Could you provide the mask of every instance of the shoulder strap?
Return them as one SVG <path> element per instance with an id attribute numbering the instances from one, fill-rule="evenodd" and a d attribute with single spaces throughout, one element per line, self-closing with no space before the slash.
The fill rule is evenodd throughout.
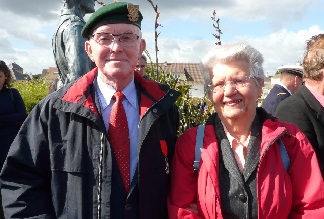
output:
<path id="1" fill-rule="evenodd" d="M 195 171 L 198 171 L 199 167 L 200 160 L 201 156 L 201 150 L 203 146 L 203 141 L 205 125 L 199 125 L 197 131 L 196 137 L 195 154 L 195 158 L 194 162 L 193 167 Z"/>
<path id="2" fill-rule="evenodd" d="M 203 145 L 203 141 L 205 125 L 199 125 L 197 131 L 196 137 L 195 154 L 195 159 L 193 165 L 193 169 L 196 171 L 198 171 L 201 157 L 201 152 Z M 290 164 L 290 159 L 288 153 L 284 144 L 280 138 L 278 141 L 281 157 L 283 164 L 287 172 L 289 170 Z"/>
<path id="3" fill-rule="evenodd" d="M 290 159 L 287 151 L 284 144 L 280 138 L 278 141 L 281 157 L 283 164 L 286 170 L 287 172 L 290 166 Z"/>

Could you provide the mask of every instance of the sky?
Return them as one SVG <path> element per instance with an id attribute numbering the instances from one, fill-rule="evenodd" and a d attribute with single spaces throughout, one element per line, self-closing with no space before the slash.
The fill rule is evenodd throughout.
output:
<path id="1" fill-rule="evenodd" d="M 214 22 L 211 18 L 215 10 L 216 18 L 220 18 L 221 40 L 222 44 L 239 41 L 249 43 L 264 55 L 264 71 L 273 76 L 280 65 L 295 64 L 302 61 L 306 42 L 312 36 L 324 32 L 324 4 L 323 0 L 220 0 L 152 0 L 153 4 L 157 6 L 159 14 L 158 24 L 162 25 L 157 28 L 159 35 L 157 40 L 158 46 L 158 61 L 172 63 L 199 63 L 208 50 L 214 46 L 217 40 L 213 35 L 217 32 L 213 26 Z M 60 12 L 63 6 L 62 0 L 30 0 L 26 1 L 16 0 L 0 0 L 0 59 L 9 64 L 15 62 L 24 69 L 24 73 L 41 74 L 43 69 L 55 67 L 55 63 L 52 50 L 52 37 L 57 27 Z M 153 61 L 155 61 L 155 12 L 148 0 L 129 0 L 130 3 L 138 4 L 143 15 L 142 28 L 143 37 L 147 43 L 147 49 Z M 113 0 L 101 0 L 106 4 L 113 2 Z M 96 4 L 96 10 L 102 5 Z M 83 18 L 88 20 L 89 14 Z"/>

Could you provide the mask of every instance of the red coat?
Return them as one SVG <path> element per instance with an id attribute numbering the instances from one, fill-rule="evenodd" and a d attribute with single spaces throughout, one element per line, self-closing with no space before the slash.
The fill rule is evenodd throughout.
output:
<path id="1" fill-rule="evenodd" d="M 268 119 L 264 123 L 262 129 L 262 140 L 260 150 L 260 158 L 257 175 L 258 218 L 262 219 L 279 218 L 324 218 L 324 182 L 321 176 L 316 156 L 308 140 L 305 136 L 295 125 L 282 123 Z M 182 218 L 187 219 L 196 219 L 200 218 L 209 219 L 222 218 L 220 199 L 220 191 L 218 178 L 219 170 L 219 155 L 218 146 L 213 125 L 206 125 L 204 139 L 204 146 L 202 151 L 199 171 L 198 175 L 193 171 L 193 165 L 197 127 L 188 130 L 178 139 L 172 164 L 171 181 L 171 187 L 168 201 L 169 215 L 170 219 Z M 290 158 L 290 167 L 288 173 L 282 164 L 279 148 L 275 139 L 281 136 Z M 199 216 L 186 209 L 192 203 L 197 203 Z"/>

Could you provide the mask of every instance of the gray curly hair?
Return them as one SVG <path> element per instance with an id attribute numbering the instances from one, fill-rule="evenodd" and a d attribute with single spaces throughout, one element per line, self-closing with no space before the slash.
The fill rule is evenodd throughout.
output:
<path id="1" fill-rule="evenodd" d="M 240 61 L 244 61 L 248 63 L 250 67 L 250 75 L 257 79 L 264 79 L 265 77 L 264 71 L 262 66 L 263 62 L 263 57 L 261 53 L 257 50 L 251 46 L 244 42 L 237 42 L 235 43 L 230 43 L 222 45 L 217 45 L 210 50 L 203 58 L 201 61 L 201 65 L 203 70 L 204 80 L 204 87 L 205 93 L 209 95 L 209 89 L 208 85 L 211 81 L 212 70 L 214 66 L 218 63 L 224 63 L 235 60 Z M 258 80 L 257 81 L 258 84 Z"/>

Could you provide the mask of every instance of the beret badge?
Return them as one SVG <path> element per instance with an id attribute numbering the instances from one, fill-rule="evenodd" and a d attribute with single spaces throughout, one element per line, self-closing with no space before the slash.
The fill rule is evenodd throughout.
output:
<path id="1" fill-rule="evenodd" d="M 128 4 L 127 3 L 128 17 L 129 21 L 135 22 L 138 21 L 139 17 L 139 7 L 138 5 Z"/>

